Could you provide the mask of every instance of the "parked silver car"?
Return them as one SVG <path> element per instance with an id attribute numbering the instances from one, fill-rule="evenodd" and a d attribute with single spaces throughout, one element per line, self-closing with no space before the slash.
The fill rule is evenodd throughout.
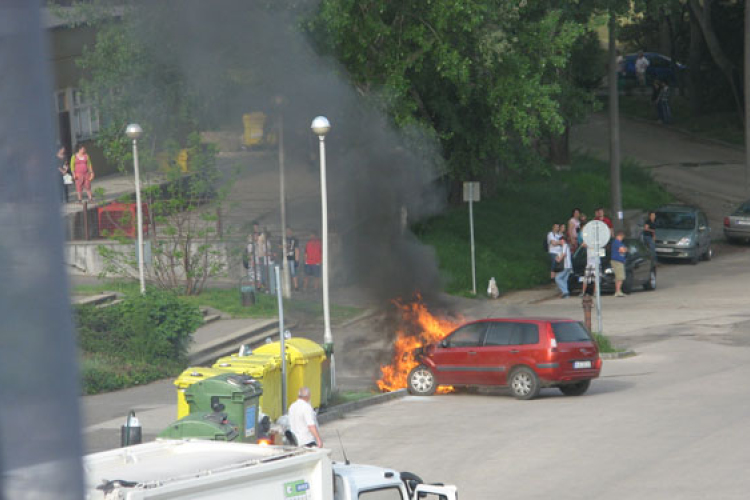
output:
<path id="1" fill-rule="evenodd" d="M 749 200 L 742 204 L 731 214 L 724 218 L 724 234 L 728 241 L 746 240 L 750 239 L 750 200 Z"/>
<path id="2" fill-rule="evenodd" d="M 697 264 L 700 259 L 708 260 L 712 259 L 711 236 L 711 230 L 705 213 L 696 207 L 681 205 L 667 205 L 656 210 L 655 228 L 656 232 L 656 250 L 658 258 L 670 258 L 687 259 L 693 264 Z"/>

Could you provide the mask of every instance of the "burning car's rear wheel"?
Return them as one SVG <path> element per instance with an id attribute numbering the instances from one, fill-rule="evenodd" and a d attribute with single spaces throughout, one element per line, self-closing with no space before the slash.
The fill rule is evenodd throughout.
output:
<path id="1" fill-rule="evenodd" d="M 519 367 L 512 372 L 509 379 L 509 386 L 513 395 L 518 399 L 523 400 L 528 400 L 533 399 L 539 394 L 540 388 L 539 380 L 535 373 L 530 369 L 526 367 Z"/>
<path id="2" fill-rule="evenodd" d="M 408 378 L 408 389 L 409 393 L 422 396 L 426 396 L 434 394 L 437 388 L 437 383 L 434 375 L 431 369 L 424 365 L 419 365 L 410 372 Z"/>
<path id="3" fill-rule="evenodd" d="M 579 396 L 584 394 L 588 389 L 590 385 L 590 380 L 585 380 L 574 384 L 564 385 L 559 387 L 560 391 L 567 396 Z"/>

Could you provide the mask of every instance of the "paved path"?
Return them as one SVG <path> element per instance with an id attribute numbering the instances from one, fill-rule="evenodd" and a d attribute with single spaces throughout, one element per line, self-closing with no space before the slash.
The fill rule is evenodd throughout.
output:
<path id="1" fill-rule="evenodd" d="M 750 197 L 750 193 L 746 189 L 746 174 L 744 152 L 739 149 L 700 139 L 661 125 L 620 117 L 622 159 L 633 159 L 651 170 L 655 178 L 681 200 L 701 206 L 708 214 L 715 238 L 722 237 L 721 229 L 724 215 L 735 208 L 738 203 Z M 571 144 L 574 149 L 586 151 L 603 160 L 609 159 L 609 139 L 608 118 L 606 113 L 596 113 L 584 124 L 574 127 L 571 133 Z"/>

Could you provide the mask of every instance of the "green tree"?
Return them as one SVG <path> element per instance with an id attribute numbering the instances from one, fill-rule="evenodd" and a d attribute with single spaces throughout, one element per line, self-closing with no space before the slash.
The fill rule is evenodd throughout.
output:
<path id="1" fill-rule="evenodd" d="M 505 167 L 538 165 L 541 139 L 550 134 L 559 134 L 565 129 L 566 121 L 561 104 L 566 91 L 561 74 L 568 66 L 573 45 L 587 30 L 587 25 L 569 16 L 561 8 L 542 9 L 528 5 L 526 1 L 474 0 L 393 1 L 381 0 L 323 0 L 319 10 L 308 28 L 320 47 L 343 63 L 360 92 L 377 100 L 402 128 L 416 121 L 434 130 L 441 141 L 452 178 L 457 181 L 490 175 Z"/>

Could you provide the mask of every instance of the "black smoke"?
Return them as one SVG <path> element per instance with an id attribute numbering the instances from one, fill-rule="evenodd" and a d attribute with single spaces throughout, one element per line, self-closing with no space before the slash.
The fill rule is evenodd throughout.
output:
<path id="1" fill-rule="evenodd" d="M 306 7 L 298 10 L 286 8 L 295 2 L 266 2 L 242 0 L 164 0 L 139 3 L 138 10 L 150 47 L 158 51 L 163 46 L 164 64 L 176 64 L 187 78 L 188 85 L 202 100 L 204 119 L 216 126 L 228 123 L 241 123 L 241 110 L 254 109 L 278 114 L 277 97 L 282 96 L 288 162 L 287 168 L 293 176 L 294 169 L 317 168 L 317 139 L 310 131 L 310 121 L 317 115 L 327 115 L 333 126 L 327 139 L 330 228 L 337 235 L 341 251 L 331 267 L 338 267 L 345 283 L 358 285 L 382 300 L 411 296 L 419 290 L 427 300 L 435 300 L 441 287 L 436 258 L 431 248 L 421 244 L 403 224 L 404 218 L 410 224 L 442 210 L 444 197 L 438 186 L 441 156 L 437 141 L 418 127 L 399 132 L 372 98 L 376 91 L 361 92 L 350 83 L 346 71 L 328 57 L 318 54 L 301 27 L 304 17 L 315 10 L 315 2 L 296 2 Z M 319 206 L 312 205 L 306 210 L 319 212 Z"/>

